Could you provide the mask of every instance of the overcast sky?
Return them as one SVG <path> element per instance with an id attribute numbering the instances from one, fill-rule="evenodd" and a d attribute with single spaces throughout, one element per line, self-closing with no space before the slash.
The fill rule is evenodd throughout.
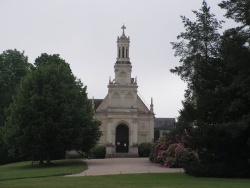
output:
<path id="1" fill-rule="evenodd" d="M 124 23 L 126 27 L 125 34 L 130 37 L 130 59 L 133 67 L 132 72 L 132 77 L 137 76 L 139 94 L 148 106 L 150 102 L 152 96 L 154 100 L 154 109 L 157 117 L 178 117 L 178 112 L 182 107 L 181 102 L 184 98 L 185 83 L 177 76 L 170 73 L 169 69 L 179 65 L 179 59 L 174 56 L 174 51 L 169 43 L 176 41 L 176 36 L 184 29 L 179 15 L 184 15 L 191 19 L 195 18 L 191 10 L 198 10 L 201 6 L 202 0 L 0 0 L 0 53 L 8 49 L 16 49 L 20 51 L 24 51 L 29 58 L 29 63 L 34 63 L 34 60 L 43 53 L 54 54 L 58 54 L 69 63 L 75 76 L 81 79 L 84 84 L 87 88 L 89 98 L 101 99 L 105 97 L 108 91 L 107 87 L 109 80 L 109 76 L 114 79 L 114 65 L 116 61 L 117 49 L 116 38 L 122 34 L 121 27 Z M 208 0 L 208 5 L 211 6 L 211 10 L 218 18 L 225 20 L 222 15 L 226 12 L 216 5 L 221 1 L 217 0 Z M 233 27 L 234 23 L 231 21 L 227 21 L 224 28 Z"/>

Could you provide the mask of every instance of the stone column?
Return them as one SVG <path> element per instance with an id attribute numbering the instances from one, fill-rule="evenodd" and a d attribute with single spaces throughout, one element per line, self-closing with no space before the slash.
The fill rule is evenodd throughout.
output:
<path id="1" fill-rule="evenodd" d="M 133 130 L 129 130 L 129 146 L 132 146 L 133 144 Z"/>
<path id="2" fill-rule="evenodd" d="M 132 137 L 131 144 L 129 148 L 129 153 L 131 156 L 138 157 L 138 130 L 137 119 L 134 119 L 132 123 L 133 128 Z"/>
<path id="3" fill-rule="evenodd" d="M 112 120 L 110 119 L 108 119 L 107 128 L 107 137 L 106 152 L 106 157 L 112 157 L 113 153 L 112 148 L 113 148 L 112 139 L 112 131 L 111 133 L 112 129 Z"/>
<path id="4" fill-rule="evenodd" d="M 112 123 L 109 122 L 107 125 L 107 144 L 112 144 L 112 131 L 111 133 L 112 129 Z"/>
<path id="5" fill-rule="evenodd" d="M 134 121 L 133 126 L 133 145 L 138 145 L 138 127 L 137 122 Z"/>

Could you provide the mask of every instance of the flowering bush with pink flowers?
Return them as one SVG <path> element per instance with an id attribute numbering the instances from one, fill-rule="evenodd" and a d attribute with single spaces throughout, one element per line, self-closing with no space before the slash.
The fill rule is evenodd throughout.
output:
<path id="1" fill-rule="evenodd" d="M 183 166 L 191 161 L 197 160 L 199 158 L 198 157 L 193 150 L 192 152 L 189 148 L 186 148 L 184 144 L 186 135 L 185 134 L 179 137 L 178 135 L 173 136 L 167 135 L 163 138 L 159 139 L 155 144 L 151 150 L 150 161 L 153 162 L 159 163 L 164 166 L 174 168 L 183 167 Z"/>

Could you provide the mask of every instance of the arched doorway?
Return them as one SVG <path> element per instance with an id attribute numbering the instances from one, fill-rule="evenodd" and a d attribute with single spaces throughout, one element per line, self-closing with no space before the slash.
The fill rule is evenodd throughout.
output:
<path id="1" fill-rule="evenodd" d="M 128 153 L 129 139 L 129 129 L 127 125 L 123 124 L 119 124 L 116 128 L 116 152 L 119 153 Z"/>

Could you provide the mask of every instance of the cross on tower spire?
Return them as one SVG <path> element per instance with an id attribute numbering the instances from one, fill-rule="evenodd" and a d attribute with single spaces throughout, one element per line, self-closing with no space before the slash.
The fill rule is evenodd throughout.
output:
<path id="1" fill-rule="evenodd" d="M 117 61 L 118 65 L 120 63 L 125 63 L 130 64 L 129 51 L 129 45 L 130 41 L 129 36 L 128 38 L 125 34 L 125 30 L 126 28 L 124 24 L 123 24 L 121 28 L 123 32 L 121 36 L 119 37 L 118 35 L 117 42 Z"/>
<path id="2" fill-rule="evenodd" d="M 124 30 L 127 28 L 124 26 L 124 23 L 123 26 L 120 28 L 123 29 L 123 33 L 124 35 Z"/>

